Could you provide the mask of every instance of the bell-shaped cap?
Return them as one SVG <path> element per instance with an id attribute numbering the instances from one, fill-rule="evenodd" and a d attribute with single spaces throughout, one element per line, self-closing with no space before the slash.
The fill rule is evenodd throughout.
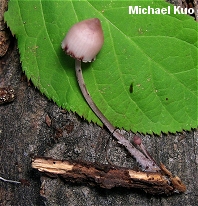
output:
<path id="1" fill-rule="evenodd" d="M 94 18 L 85 20 L 79 22 L 72 26 L 66 35 L 62 43 L 62 48 L 66 53 L 74 58 L 84 62 L 89 62 L 93 61 L 103 45 L 104 39 L 103 33 L 100 21 L 98 18 Z"/>

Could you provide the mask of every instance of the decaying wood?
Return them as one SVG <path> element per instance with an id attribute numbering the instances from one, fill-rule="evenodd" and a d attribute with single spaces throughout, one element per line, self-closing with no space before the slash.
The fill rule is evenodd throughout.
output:
<path id="1" fill-rule="evenodd" d="M 15 93 L 13 88 L 9 86 L 8 87 L 0 88 L 0 105 L 3 104 L 8 103 L 14 101 L 15 97 Z"/>
<path id="2" fill-rule="evenodd" d="M 67 181 L 76 182 L 87 183 L 91 185 L 96 185 L 105 188 L 110 189 L 114 187 L 140 188 L 146 192 L 152 194 L 165 194 L 169 195 L 176 192 L 183 192 L 187 189 L 185 186 L 177 176 L 173 177 L 170 171 L 167 170 L 163 164 L 161 167 L 162 173 L 156 172 L 147 172 L 135 171 L 128 168 L 116 167 L 111 166 L 107 165 L 96 165 L 92 163 L 73 162 L 53 159 L 44 157 L 36 157 L 32 159 L 32 168 L 37 169 L 41 172 L 51 176 L 55 176 L 59 175 Z"/>
<path id="3" fill-rule="evenodd" d="M 6 53 L 9 47 L 10 43 L 10 33 L 8 29 L 7 30 L 6 25 L 4 21 L 3 15 L 4 13 L 7 9 L 7 1 L 5 0 L 1 0 L 0 3 L 0 57 L 3 57 Z"/>

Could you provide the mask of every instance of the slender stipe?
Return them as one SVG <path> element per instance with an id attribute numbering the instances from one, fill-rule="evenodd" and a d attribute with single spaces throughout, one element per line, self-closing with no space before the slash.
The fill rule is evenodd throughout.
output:
<path id="1" fill-rule="evenodd" d="M 102 113 L 93 101 L 86 87 L 82 73 L 81 65 L 81 61 L 77 60 L 75 60 L 75 67 L 77 79 L 79 86 L 84 97 L 88 104 L 92 110 L 98 117 L 107 128 L 117 140 L 119 144 L 123 145 L 129 152 L 137 161 L 141 166 L 143 170 L 153 172 L 159 171 L 160 169 L 152 159 L 148 158 L 131 144 L 123 135 L 118 132 L 118 131 L 108 120 Z"/>

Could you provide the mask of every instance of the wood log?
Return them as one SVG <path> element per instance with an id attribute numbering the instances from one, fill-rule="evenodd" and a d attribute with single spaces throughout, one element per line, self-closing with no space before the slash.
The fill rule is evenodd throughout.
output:
<path id="1" fill-rule="evenodd" d="M 52 177 L 60 176 L 64 178 L 66 181 L 82 183 L 87 183 L 91 185 L 95 185 L 99 186 L 103 188 L 110 189 L 115 187 L 138 188 L 143 190 L 147 193 L 156 195 L 163 194 L 169 195 L 178 192 L 183 192 L 187 189 L 185 186 L 177 176 L 173 177 L 170 171 L 168 171 L 162 163 L 161 166 L 162 172 L 148 172 L 136 171 L 129 168 L 117 167 L 114 166 L 81 162 L 74 162 L 63 160 L 56 160 L 51 158 L 41 157 L 36 157 L 32 159 L 32 168 L 36 169 Z"/>

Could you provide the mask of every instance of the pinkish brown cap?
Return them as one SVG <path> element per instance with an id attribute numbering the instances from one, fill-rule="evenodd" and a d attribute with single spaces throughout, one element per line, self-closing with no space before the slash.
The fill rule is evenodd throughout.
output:
<path id="1" fill-rule="evenodd" d="M 135 135 L 133 138 L 133 140 L 134 144 L 139 145 L 141 145 L 142 141 L 142 140 L 139 136 Z"/>
<path id="2" fill-rule="evenodd" d="M 72 26 L 68 32 L 62 43 L 62 48 L 66 53 L 74 58 L 84 62 L 89 62 L 93 61 L 103 45 L 104 39 L 103 33 L 100 21 L 98 18 L 94 18 L 90 19 L 84 20 Z"/>

